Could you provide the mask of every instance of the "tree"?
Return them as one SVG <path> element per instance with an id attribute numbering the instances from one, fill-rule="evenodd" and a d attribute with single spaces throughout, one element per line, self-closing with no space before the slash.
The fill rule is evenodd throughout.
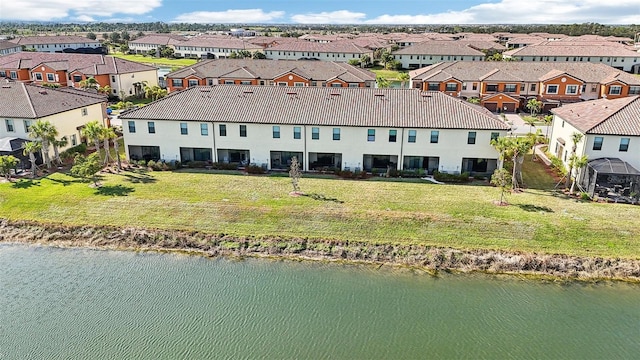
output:
<path id="1" fill-rule="evenodd" d="M 25 145 L 23 152 L 24 155 L 28 155 L 31 166 L 32 178 L 36 177 L 38 166 L 37 168 L 35 153 L 41 151 L 41 144 L 37 142 L 26 142 Z"/>
<path id="2" fill-rule="evenodd" d="M 299 182 L 301 175 L 300 169 L 299 167 L 299 163 L 296 156 L 294 156 L 291 160 L 291 164 L 289 172 L 289 176 L 290 176 L 293 188 L 293 192 L 299 192 L 300 190 L 299 186 Z"/>
<path id="3" fill-rule="evenodd" d="M 360 66 L 363 67 L 367 67 L 371 62 L 371 57 L 367 54 L 363 54 L 360 58 Z"/>
<path id="4" fill-rule="evenodd" d="M 532 156 L 532 161 L 535 161 L 537 158 L 535 150 L 535 146 L 541 144 L 545 143 L 545 139 L 546 139 L 542 134 L 541 129 L 536 129 L 538 130 L 534 133 L 528 133 L 527 136 L 530 140 L 534 149 Z"/>
<path id="5" fill-rule="evenodd" d="M 122 40 L 127 41 L 129 41 L 131 38 L 130 34 L 125 30 L 121 32 L 121 36 Z"/>
<path id="6" fill-rule="evenodd" d="M 403 73 L 399 73 L 397 77 L 398 80 L 401 81 L 401 88 L 404 88 L 407 81 L 409 81 L 410 77 L 408 73 L 406 72 L 401 72 Z"/>
<path id="7" fill-rule="evenodd" d="M 7 155 L 3 156 L 0 156 L 0 174 L 1 174 L 9 181 L 11 181 L 11 170 L 16 168 L 19 162 L 19 160 L 15 157 L 11 155 Z"/>
<path id="8" fill-rule="evenodd" d="M 97 88 L 97 92 L 106 95 L 110 95 L 112 90 L 112 89 L 109 85 L 105 85 L 105 86 Z"/>
<path id="9" fill-rule="evenodd" d="M 542 102 L 536 99 L 531 99 L 526 103 L 526 108 L 530 111 L 531 117 L 535 117 L 540 111 L 542 108 Z"/>
<path id="10" fill-rule="evenodd" d="M 580 156 L 574 155 L 569 159 L 570 168 L 576 170 L 576 173 L 572 180 L 571 186 L 569 192 L 569 194 L 573 194 L 578 174 L 580 170 L 581 169 L 585 167 L 588 163 L 588 157 L 589 156 L 585 155 Z M 571 174 L 568 174 L 569 177 L 571 177 Z"/>
<path id="11" fill-rule="evenodd" d="M 157 100 L 167 95 L 167 90 L 163 89 L 156 85 L 149 87 L 146 81 L 143 85 L 144 92 L 145 94 L 145 98 L 149 98 L 153 101 Z"/>
<path id="12" fill-rule="evenodd" d="M 111 160 L 110 147 L 110 140 L 115 138 L 117 136 L 116 135 L 112 128 L 102 127 L 101 128 L 101 132 L 100 136 L 103 141 L 103 147 L 105 151 L 104 164 L 105 166 L 109 164 Z"/>
<path id="13" fill-rule="evenodd" d="M 388 88 L 390 87 L 390 83 L 387 79 L 380 75 L 377 75 L 376 78 L 377 87 L 380 88 Z"/>
<path id="14" fill-rule="evenodd" d="M 252 56 L 253 59 L 266 59 L 266 55 L 262 52 L 261 51 L 257 51 L 253 53 Z"/>
<path id="15" fill-rule="evenodd" d="M 468 98 L 467 101 L 468 102 L 472 104 L 479 104 L 481 102 L 479 98 L 475 97 L 471 97 L 473 98 Z"/>
<path id="16" fill-rule="evenodd" d="M 87 38 L 92 40 L 96 40 L 97 37 L 95 33 L 91 32 L 87 33 L 86 36 Z"/>
<path id="17" fill-rule="evenodd" d="M 88 78 L 79 82 L 80 87 L 84 89 L 96 89 L 99 87 L 99 83 L 96 81 L 94 77 L 88 77 Z"/>
<path id="18" fill-rule="evenodd" d="M 71 175 L 78 176 L 86 180 L 92 179 L 94 186 L 98 187 L 96 174 L 101 168 L 99 154 L 97 153 L 93 153 L 88 156 L 86 156 L 79 154 L 74 158 L 74 164 L 71 170 Z"/>
<path id="19" fill-rule="evenodd" d="M 93 141 L 95 146 L 96 153 L 100 156 L 100 143 L 102 131 L 103 126 L 97 121 L 92 121 L 88 123 L 82 128 L 81 132 L 83 136 L 87 138 L 88 141 Z"/>
<path id="20" fill-rule="evenodd" d="M 102 36 L 103 40 L 108 40 L 109 38 L 109 34 L 107 33 L 103 33 Z"/>
<path id="21" fill-rule="evenodd" d="M 383 63 L 383 67 L 387 68 L 386 67 L 387 63 L 393 61 L 394 59 L 394 58 L 388 50 L 384 49 L 381 53 L 380 55 L 380 59 Z"/>
<path id="22" fill-rule="evenodd" d="M 394 60 L 390 60 L 392 61 L 387 62 L 385 66 L 385 69 L 390 70 L 399 70 L 402 68 L 402 64 L 400 61 Z"/>
<path id="23" fill-rule="evenodd" d="M 361 64 L 361 60 L 359 59 L 349 59 L 348 62 L 348 64 L 353 66 L 357 66 Z"/>
<path id="24" fill-rule="evenodd" d="M 553 115 L 547 115 L 543 117 L 543 120 L 546 127 L 546 132 L 545 137 L 548 138 L 549 136 L 548 134 L 550 125 L 552 124 L 553 119 Z"/>
<path id="25" fill-rule="evenodd" d="M 512 137 L 500 137 L 491 141 L 491 145 L 495 147 L 500 154 L 500 158 L 501 162 L 505 159 L 510 158 L 513 164 L 512 179 L 512 186 L 514 190 L 519 189 L 522 184 L 523 186 L 522 175 L 522 166 L 524 159 L 524 155 L 530 151 L 533 145 L 531 139 L 523 137 L 518 138 Z M 498 168 L 502 168 L 502 162 L 500 163 Z"/>
<path id="26" fill-rule="evenodd" d="M 529 133 L 531 133 L 533 127 L 535 127 L 535 123 L 537 122 L 537 118 L 536 118 L 532 116 L 525 116 L 524 118 L 523 116 L 523 121 L 530 127 L 529 129 Z"/>
<path id="27" fill-rule="evenodd" d="M 162 45 L 164 46 L 160 46 L 160 57 L 168 58 L 172 58 L 174 56 L 174 52 L 175 52 L 173 48 L 166 46 Z"/>
<path id="28" fill-rule="evenodd" d="M 51 140 L 52 146 L 53 144 L 54 154 L 54 160 L 56 164 L 60 165 L 63 163 L 61 157 L 60 158 L 59 148 L 67 146 L 68 142 L 68 140 L 66 136 L 63 137 L 57 140 L 54 136 Z"/>
<path id="29" fill-rule="evenodd" d="M 43 157 L 46 167 L 49 168 L 51 167 L 51 161 L 49 155 L 49 148 L 51 139 L 55 137 L 58 133 L 56 128 L 48 121 L 39 120 L 32 124 L 29 128 L 29 137 L 36 140 L 40 142 Z"/>
<path id="30" fill-rule="evenodd" d="M 574 132 L 571 136 L 572 144 L 569 166 L 567 177 L 565 183 L 565 188 L 570 188 L 572 176 L 573 174 L 573 168 L 575 164 L 570 160 L 576 158 L 577 145 L 580 143 L 583 138 L 583 134 L 578 132 Z"/>
<path id="31" fill-rule="evenodd" d="M 512 186 L 509 172 L 505 168 L 500 168 L 495 170 L 491 178 L 491 184 L 492 184 L 500 188 L 501 194 L 499 204 L 502 205 L 506 205 L 504 198 L 505 194 L 509 189 Z"/>
<path id="32" fill-rule="evenodd" d="M 113 32 L 109 35 L 109 39 L 110 39 L 112 43 L 117 43 L 119 42 L 121 38 L 121 34 L 117 32 Z"/>

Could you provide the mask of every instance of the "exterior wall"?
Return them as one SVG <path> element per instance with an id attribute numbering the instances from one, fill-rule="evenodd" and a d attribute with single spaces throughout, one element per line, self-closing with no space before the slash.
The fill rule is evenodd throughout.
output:
<path id="1" fill-rule="evenodd" d="M 158 84 L 158 77 L 157 70 L 149 70 L 140 72 L 110 75 L 110 79 L 109 84 L 112 89 L 113 93 L 119 95 L 121 91 L 124 91 L 125 96 L 131 96 L 135 95 L 135 88 L 134 83 L 141 83 L 146 81 L 148 86 L 150 87 Z"/>
<path id="2" fill-rule="evenodd" d="M 315 58 L 324 61 L 347 62 L 352 59 L 359 59 L 365 54 L 373 58 L 373 52 L 359 53 L 348 53 L 326 52 L 289 51 L 276 50 L 265 50 L 264 52 L 267 59 L 280 60 L 297 60 L 301 58 Z"/>
<path id="3" fill-rule="evenodd" d="M 563 161 L 566 167 L 568 168 L 568 164 L 573 144 L 571 138 L 573 133 L 582 133 L 573 126 L 556 115 L 554 115 L 551 127 L 550 141 L 549 144 L 549 153 L 553 154 Z M 577 145 L 576 154 L 580 155 L 584 154 L 585 144 L 585 138 L 583 137 L 582 141 Z M 565 145 L 562 147 L 558 140 L 560 137 L 565 141 Z"/>
<path id="4" fill-rule="evenodd" d="M 55 70 L 47 66 L 41 65 L 36 68 L 32 69 L 31 74 L 31 80 L 35 83 L 39 85 L 46 83 L 59 84 L 66 87 L 67 79 L 66 71 L 62 70 Z M 36 74 L 40 74 L 42 80 L 38 80 Z M 54 78 L 49 79 L 50 75 Z"/>
<path id="5" fill-rule="evenodd" d="M 547 99 L 572 99 L 576 101 L 580 99 L 580 95 L 583 82 L 570 76 L 563 75 L 543 82 L 540 88 L 540 97 Z M 558 89 L 557 94 L 552 94 L 548 93 L 549 85 L 557 85 Z M 569 86 L 577 86 L 577 91 L 575 94 L 571 94 L 566 91 Z"/>
<path id="6" fill-rule="evenodd" d="M 296 83 L 303 83 L 305 87 L 310 85 L 310 83 L 309 79 L 304 78 L 298 75 L 292 73 L 288 73 L 273 79 L 274 84 L 285 83 L 289 86 L 295 86 Z"/>
<path id="7" fill-rule="evenodd" d="M 585 143 L 584 152 L 588 157 L 589 160 L 607 157 L 612 158 L 618 158 L 630 164 L 636 169 L 640 169 L 640 137 L 636 136 L 599 135 L 588 134 L 583 142 Z M 629 146 L 627 152 L 619 151 L 619 147 L 621 138 L 629 138 L 630 140 Z M 601 150 L 593 150 L 593 146 L 595 137 L 604 137 Z"/>
<path id="8" fill-rule="evenodd" d="M 493 111 L 502 112 L 502 111 L 509 112 L 513 112 L 518 110 L 520 103 L 518 100 L 511 98 L 505 95 L 498 94 L 493 96 L 492 96 L 482 100 L 482 105 L 488 108 Z M 493 109 L 493 106 L 488 106 L 487 103 L 495 104 L 495 109 Z"/>
<path id="9" fill-rule="evenodd" d="M 514 58 L 520 61 L 525 61 L 530 62 L 534 61 L 541 62 L 579 62 L 600 63 L 629 72 L 631 72 L 635 64 L 640 64 L 640 54 L 637 56 L 630 57 L 630 56 L 619 57 L 595 56 L 572 57 L 560 56 L 520 56 L 516 55 L 514 56 L 504 55 L 508 58 Z"/>
<path id="10" fill-rule="evenodd" d="M 395 60 L 399 61 L 404 69 L 415 68 L 420 68 L 444 61 L 484 61 L 484 55 L 478 55 L 474 56 L 466 55 L 441 55 L 419 54 L 409 55 L 404 54 L 400 55 L 393 55 Z"/>
<path id="11" fill-rule="evenodd" d="M 97 120 L 105 125 L 105 110 L 106 104 L 95 104 L 82 108 L 75 109 L 41 118 L 40 120 L 49 121 L 55 126 L 59 134 L 58 139 L 66 136 L 69 142 L 68 146 L 60 149 L 62 151 L 72 146 L 72 139 L 74 134 L 78 145 L 81 141 L 81 134 L 78 128 L 91 121 Z M 7 132 L 5 121 L 6 117 L 0 120 L 0 138 L 5 137 L 16 137 L 26 139 L 30 139 L 25 128 L 25 121 L 31 121 L 31 125 L 39 119 L 25 119 L 13 118 L 14 132 Z M 51 146 L 49 151 L 51 156 L 53 156 L 53 147 Z M 82 115 L 83 109 L 86 109 L 86 115 Z"/>
<path id="12" fill-rule="evenodd" d="M 49 44 L 36 44 L 24 45 L 28 49 L 34 49 L 38 52 L 48 52 L 50 53 L 61 52 L 65 49 L 72 48 L 70 49 L 87 48 L 99 48 L 103 46 L 98 42 L 90 42 L 88 43 L 71 43 Z"/>
<path id="13" fill-rule="evenodd" d="M 521 89 L 521 82 L 500 82 L 488 81 L 481 83 L 481 96 L 491 94 L 504 93 L 515 96 L 519 96 Z M 497 91 L 488 91 L 488 85 L 497 85 Z M 507 85 L 515 86 L 515 91 L 507 91 Z"/>
<path id="14" fill-rule="evenodd" d="M 237 52 L 247 50 L 251 52 L 251 53 L 262 50 L 262 48 L 228 48 L 206 47 L 193 46 L 175 45 L 175 55 L 187 58 L 201 58 L 206 59 L 210 53 L 212 55 L 216 58 L 228 58 L 233 52 Z"/>
<path id="15" fill-rule="evenodd" d="M 22 51 L 22 50 L 21 46 L 17 45 L 18 46 L 2 49 L 0 49 L 0 56 L 18 52 Z"/>
<path id="16" fill-rule="evenodd" d="M 629 87 L 628 85 L 618 81 L 603 85 L 601 88 L 601 97 L 605 97 L 609 99 L 612 99 L 625 97 L 629 96 Z M 621 87 L 620 88 L 620 94 L 613 94 L 611 90 L 612 90 L 612 87 L 616 87 L 617 86 Z"/>
<path id="17" fill-rule="evenodd" d="M 208 123 L 208 136 L 202 136 L 200 132 L 200 122 L 188 122 L 188 135 L 180 135 L 180 121 L 168 120 L 155 120 L 156 134 L 148 134 L 147 120 L 130 120 L 136 123 L 136 133 L 129 133 L 128 120 L 123 117 L 123 126 L 125 146 L 129 158 L 128 146 L 159 146 L 161 158 L 167 161 L 180 160 L 180 147 L 211 148 L 213 161 L 222 161 L 217 156 L 218 149 L 249 150 L 249 163 L 266 164 L 271 168 L 271 151 L 302 152 L 304 170 L 308 170 L 310 153 L 332 153 L 341 154 L 341 167 L 363 168 L 364 155 L 389 155 L 398 157 L 397 167 L 402 169 L 404 156 L 440 157 L 440 171 L 451 172 L 460 172 L 463 158 L 475 158 L 498 159 L 498 152 L 490 145 L 491 133 L 499 133 L 502 137 L 507 132 L 494 130 L 469 130 L 477 132 L 476 144 L 471 145 L 467 144 L 468 130 L 439 130 L 439 141 L 435 144 L 430 143 L 431 129 L 416 129 L 416 143 L 408 143 L 408 129 L 403 128 L 327 126 L 280 125 L 280 138 L 273 138 L 273 124 Z M 396 142 L 389 142 L 389 133 L 390 129 L 397 130 Z M 226 124 L 227 136 L 220 136 L 219 124 Z M 301 139 L 294 139 L 294 127 L 301 127 Z M 340 140 L 333 140 L 333 128 L 340 128 Z M 368 141 L 368 129 L 375 129 L 375 141 Z M 240 137 L 240 125 L 246 125 L 247 137 Z M 312 139 L 312 130 L 315 127 L 319 128 L 319 139 Z"/>

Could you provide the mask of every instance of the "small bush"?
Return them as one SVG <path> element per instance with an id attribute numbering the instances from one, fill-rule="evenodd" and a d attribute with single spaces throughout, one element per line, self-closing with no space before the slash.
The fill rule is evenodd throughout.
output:
<path id="1" fill-rule="evenodd" d="M 67 160 L 72 159 L 78 154 L 85 154 L 87 150 L 87 148 L 86 144 L 82 143 L 80 144 L 72 147 L 60 153 L 60 156 L 62 160 Z"/>
<path id="2" fill-rule="evenodd" d="M 557 175 L 562 176 L 566 175 L 567 171 L 567 170 L 562 160 L 555 156 L 551 155 L 548 156 L 551 162 L 551 167 Z"/>
<path id="3" fill-rule="evenodd" d="M 248 165 L 245 169 L 245 171 L 249 174 L 264 174 L 265 172 L 265 171 L 261 166 L 253 165 Z"/>
<path id="4" fill-rule="evenodd" d="M 459 183 L 468 182 L 469 180 L 469 174 L 470 173 L 466 172 L 459 174 L 453 174 L 443 173 L 436 171 L 434 171 L 434 179 L 438 181 L 444 182 L 455 183 Z"/>
<path id="5" fill-rule="evenodd" d="M 237 163 L 227 163 L 215 162 L 217 163 L 212 163 L 211 165 L 213 169 L 222 170 L 237 170 L 239 164 Z"/>
<path id="6" fill-rule="evenodd" d="M 157 164 L 154 160 L 150 160 L 147 164 L 147 167 L 151 168 L 153 170 L 157 170 Z"/>
<path id="7" fill-rule="evenodd" d="M 187 164 L 190 168 L 205 168 L 207 165 L 207 163 L 203 161 L 192 161 Z"/>
<path id="8" fill-rule="evenodd" d="M 147 161 L 145 160 L 141 160 L 137 161 L 137 163 L 139 166 L 146 167 L 147 165 Z"/>
<path id="9" fill-rule="evenodd" d="M 588 193 L 584 192 L 581 192 L 580 195 L 580 199 L 586 201 L 592 200 L 591 199 Z"/>

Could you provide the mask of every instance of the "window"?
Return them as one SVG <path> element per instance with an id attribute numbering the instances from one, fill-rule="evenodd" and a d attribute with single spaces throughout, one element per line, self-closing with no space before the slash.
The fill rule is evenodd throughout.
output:
<path id="1" fill-rule="evenodd" d="M 491 134 L 491 138 L 492 142 L 493 140 L 497 140 L 499 136 L 499 133 L 495 132 L 492 132 Z"/>
<path id="2" fill-rule="evenodd" d="M 446 91 L 450 92 L 457 91 L 458 84 L 456 83 L 447 83 L 446 86 Z"/>
<path id="3" fill-rule="evenodd" d="M 414 143 L 416 142 L 417 132 L 416 130 L 409 130 L 408 133 L 408 142 L 410 143 Z"/>
<path id="4" fill-rule="evenodd" d="M 42 73 L 34 73 L 34 77 L 36 81 L 41 81 L 43 80 Z"/>
<path id="5" fill-rule="evenodd" d="M 7 132 L 14 132 L 14 125 L 13 120 L 7 119 L 5 119 L 5 123 Z"/>
<path id="6" fill-rule="evenodd" d="M 396 142 L 397 138 L 397 130 L 392 130 L 394 129 L 390 130 L 389 131 L 389 142 Z"/>
<path id="7" fill-rule="evenodd" d="M 150 134 L 154 134 L 156 133 L 155 128 L 155 123 L 151 121 L 149 122 L 148 123 L 148 133 Z"/>
<path id="8" fill-rule="evenodd" d="M 506 84 L 505 86 L 505 90 L 503 91 L 507 92 L 512 93 L 516 92 L 516 84 Z"/>
<path id="9" fill-rule="evenodd" d="M 294 139 L 301 139 L 301 127 L 294 127 L 293 130 L 293 135 Z"/>
<path id="10" fill-rule="evenodd" d="M 219 124 L 219 133 L 221 137 L 223 136 L 227 136 L 227 133 L 226 124 Z"/>
<path id="11" fill-rule="evenodd" d="M 333 140 L 340 140 L 340 128 L 333 128 Z"/>
<path id="12" fill-rule="evenodd" d="M 73 80 L 74 82 L 78 82 L 82 81 L 82 76 L 80 75 L 73 75 Z"/>
<path id="13" fill-rule="evenodd" d="M 473 83 L 472 86 L 472 90 L 477 90 L 477 83 Z"/>
<path id="14" fill-rule="evenodd" d="M 636 95 L 640 94 L 640 86 L 630 86 L 629 89 L 629 95 Z"/>
<path id="15" fill-rule="evenodd" d="M 24 123 L 24 127 L 25 133 L 29 133 L 31 125 L 32 125 L 32 121 L 30 120 L 24 120 L 23 123 Z"/>
<path id="16" fill-rule="evenodd" d="M 183 86 L 183 82 L 182 79 L 172 79 L 172 87 L 181 87 Z"/>
<path id="17" fill-rule="evenodd" d="M 272 128 L 273 138 L 280 138 L 280 126 L 273 126 Z"/>
<path id="18" fill-rule="evenodd" d="M 6 77 L 6 71 L 4 70 L 0 70 L 0 77 Z"/>
<path id="19" fill-rule="evenodd" d="M 277 85 L 280 86 L 288 86 L 288 83 L 286 82 L 278 82 Z"/>
<path id="20" fill-rule="evenodd" d="M 531 85 L 530 83 L 530 91 L 536 91 L 536 83 L 532 83 Z"/>
<path id="21" fill-rule="evenodd" d="M 181 135 L 188 135 L 188 128 L 187 123 L 180 123 L 180 131 Z"/>
<path id="22" fill-rule="evenodd" d="M 576 85 L 567 85 L 566 88 L 566 94 L 577 94 L 578 90 L 578 86 Z"/>
<path id="23" fill-rule="evenodd" d="M 622 152 L 627 152 L 628 150 L 629 145 L 630 141 L 630 138 L 621 138 L 619 147 L 619 151 Z"/>
<path id="24" fill-rule="evenodd" d="M 240 84 L 243 85 L 251 85 L 251 81 L 241 81 Z"/>
<path id="25" fill-rule="evenodd" d="M 10 71 L 10 78 L 13 79 L 17 79 L 17 72 L 15 71 Z"/>
<path id="26" fill-rule="evenodd" d="M 128 121 L 128 127 L 129 133 L 136 133 L 135 121 Z"/>
<path id="27" fill-rule="evenodd" d="M 71 144 L 72 146 L 76 146 L 77 144 L 77 138 L 76 134 L 72 134 L 71 137 Z"/>
<path id="28" fill-rule="evenodd" d="M 338 82 L 333 82 L 335 83 L 331 83 L 331 87 L 342 87 L 342 84 Z"/>
<path id="29" fill-rule="evenodd" d="M 55 79 L 54 74 L 50 73 L 47 73 L 47 81 L 51 82 L 55 82 Z"/>
<path id="30" fill-rule="evenodd" d="M 82 116 L 87 116 L 88 114 L 88 112 L 87 108 L 82 108 L 81 111 Z"/>
<path id="31" fill-rule="evenodd" d="M 312 130 L 312 140 L 318 140 L 320 136 L 320 132 L 318 127 L 313 127 Z"/>
<path id="32" fill-rule="evenodd" d="M 375 140 L 375 129 L 368 129 L 367 132 L 367 141 L 370 142 L 374 142 Z"/>
<path id="33" fill-rule="evenodd" d="M 246 125 L 239 125 L 240 137 L 247 137 L 247 129 Z"/>
<path id="34" fill-rule="evenodd" d="M 603 137 L 595 137 L 594 139 L 593 150 L 600 150 L 602 149 L 603 141 Z"/>
<path id="35" fill-rule="evenodd" d="M 523 82 L 520 86 L 520 91 L 523 92 L 525 91 L 525 85 Z"/>
<path id="36" fill-rule="evenodd" d="M 591 87 L 591 92 L 596 92 L 598 90 L 598 86 L 597 84 L 593 84 Z"/>
<path id="37" fill-rule="evenodd" d="M 428 91 L 439 91 L 439 83 L 428 82 Z"/>
<path id="38" fill-rule="evenodd" d="M 232 80 L 224 80 L 224 84 L 227 85 L 234 85 L 234 81 Z"/>
<path id="39" fill-rule="evenodd" d="M 558 92 L 558 85 L 547 85 L 547 94 L 557 94 Z"/>
<path id="40" fill-rule="evenodd" d="M 620 95 L 622 87 L 617 85 L 612 85 L 614 86 L 610 86 L 609 91 L 609 95 Z"/>
<path id="41" fill-rule="evenodd" d="M 294 82 L 294 86 L 297 87 L 303 87 L 306 85 L 302 82 Z"/>
<path id="42" fill-rule="evenodd" d="M 196 79 L 189 79 L 188 82 L 188 87 L 198 86 L 198 80 Z"/>
<path id="43" fill-rule="evenodd" d="M 115 76 L 116 75 L 112 75 L 111 77 L 111 81 L 114 82 L 116 81 Z"/>
<path id="44" fill-rule="evenodd" d="M 430 143 L 438 143 L 439 139 L 439 131 L 435 130 L 431 131 L 430 139 Z"/>
<path id="45" fill-rule="evenodd" d="M 498 85 L 496 84 L 488 84 L 486 87 L 486 91 L 489 92 L 497 92 L 498 90 Z"/>
<path id="46" fill-rule="evenodd" d="M 208 124 L 206 123 L 201 123 L 200 125 L 201 135 L 204 136 L 208 136 Z"/>
<path id="47" fill-rule="evenodd" d="M 475 131 L 471 131 L 469 132 L 468 133 L 468 138 L 467 143 L 470 144 L 475 144 L 476 142 L 476 133 Z"/>

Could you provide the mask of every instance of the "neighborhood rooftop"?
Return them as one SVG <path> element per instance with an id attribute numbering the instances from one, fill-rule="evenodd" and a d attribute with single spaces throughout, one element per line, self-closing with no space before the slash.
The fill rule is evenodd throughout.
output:
<path id="1" fill-rule="evenodd" d="M 640 136 L 640 96 L 629 97 L 610 100 L 608 99 L 602 99 L 566 105 L 552 110 L 553 113 L 569 123 L 579 130 L 587 134 L 612 135 Z"/>
<path id="2" fill-rule="evenodd" d="M 90 54 L 56 53 L 34 52 L 19 52 L 0 57 L 0 69 L 31 69 L 39 65 L 45 64 L 57 70 L 64 70 L 71 72 L 75 70 L 79 70 L 88 75 L 127 73 L 150 70 L 155 70 L 156 68 L 152 66 L 106 55 Z"/>
<path id="3" fill-rule="evenodd" d="M 141 108 L 121 114 L 122 119 L 167 119 L 189 121 L 314 125 L 363 127 L 367 126 L 419 128 L 502 130 L 509 130 L 508 126 L 491 114 L 488 110 L 438 92 L 424 92 L 414 89 L 328 88 L 302 87 L 298 88 L 282 87 L 263 87 L 218 85 L 207 87 L 193 87 L 173 94 Z"/>

